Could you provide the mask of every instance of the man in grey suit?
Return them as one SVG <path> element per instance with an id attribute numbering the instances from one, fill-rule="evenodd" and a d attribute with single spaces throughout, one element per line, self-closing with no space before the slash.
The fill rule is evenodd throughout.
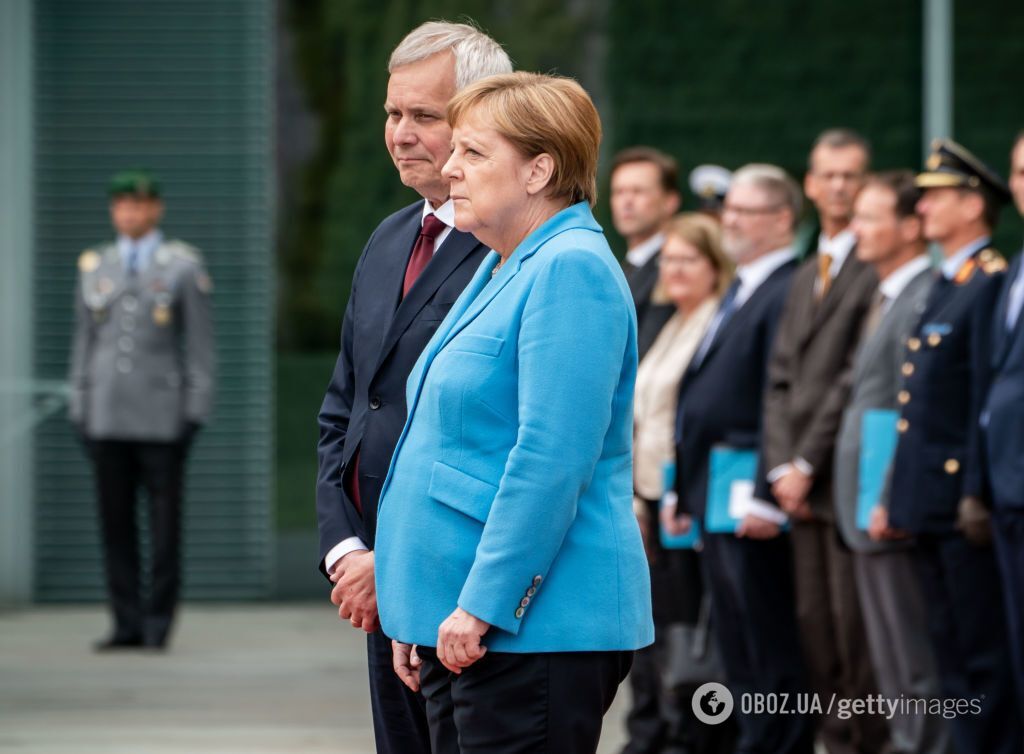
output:
<path id="1" fill-rule="evenodd" d="M 115 175 L 110 186 L 110 212 L 117 240 L 80 254 L 76 290 L 76 322 L 71 353 L 69 417 L 83 441 L 95 468 L 107 584 L 114 620 L 113 633 L 96 645 L 97 651 L 145 646 L 161 650 L 168 640 L 179 590 L 180 519 L 184 462 L 191 439 L 210 413 L 213 385 L 214 353 L 209 301 L 212 285 L 197 249 L 183 242 L 165 239 L 158 228 L 163 212 L 159 183 L 145 171 L 128 171 Z M 136 492 L 141 485 L 148 491 L 151 561 L 148 595 L 142 598 L 136 514 Z"/>
<path id="2" fill-rule="evenodd" d="M 875 506 L 868 532 L 857 528 L 857 515 L 862 419 L 866 410 L 895 409 L 905 400 L 901 387 L 905 347 L 924 309 L 934 277 L 915 207 L 921 194 L 910 171 L 898 171 L 871 176 L 856 200 L 852 227 L 857 236 L 856 258 L 874 267 L 881 282 L 870 307 L 850 376 L 851 391 L 837 440 L 834 468 L 836 518 L 840 535 L 852 551 L 856 582 L 872 661 L 880 691 L 886 699 L 913 698 L 930 699 L 942 697 L 935 661 L 930 645 L 921 638 L 927 635 L 927 610 L 910 551 L 911 539 L 887 526 L 887 487 Z M 895 754 L 943 754 L 951 750 L 950 732 L 940 715 L 897 715 L 890 720 L 891 751 Z"/>

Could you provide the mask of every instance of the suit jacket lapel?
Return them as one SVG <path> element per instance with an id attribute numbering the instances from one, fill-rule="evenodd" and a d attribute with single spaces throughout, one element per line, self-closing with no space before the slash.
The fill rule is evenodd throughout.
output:
<path id="1" fill-rule="evenodd" d="M 854 279 L 860 271 L 862 264 L 853 256 L 856 252 L 855 246 L 849 253 L 823 299 L 812 307 L 813 316 L 805 320 L 806 326 L 800 341 L 802 349 L 813 337 L 819 330 L 822 322 L 824 322 L 843 298 Z M 810 296 L 813 302 L 814 296 L 813 289 Z"/>
<path id="2" fill-rule="evenodd" d="M 997 368 L 1002 365 L 1021 329 L 1021 321 L 1024 317 L 1019 317 L 1012 331 L 1006 331 L 1006 318 L 1009 305 L 1010 291 L 1020 268 L 1022 256 L 1018 257 L 1010 267 L 999 295 L 995 309 L 993 341 L 994 364 Z"/>
<path id="3" fill-rule="evenodd" d="M 400 303 L 386 327 L 376 366 L 378 369 L 395 345 L 425 305 L 444 282 L 475 249 L 479 243 L 472 235 L 453 229 L 411 288 L 408 294 Z M 400 298 L 404 280 L 404 275 L 394 276 L 391 283 L 397 282 L 397 287 L 393 293 L 396 299 Z M 418 216 L 408 248 L 411 249 L 419 230 Z M 393 295 L 390 287 L 384 295 Z"/>

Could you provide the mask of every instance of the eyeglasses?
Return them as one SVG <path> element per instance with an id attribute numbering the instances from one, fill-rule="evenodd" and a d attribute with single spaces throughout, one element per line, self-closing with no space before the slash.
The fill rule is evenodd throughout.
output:
<path id="1" fill-rule="evenodd" d="M 704 258 L 700 256 L 667 257 L 663 254 L 658 258 L 658 263 L 661 268 L 671 269 L 675 269 L 692 266 L 700 263 Z"/>
<path id="2" fill-rule="evenodd" d="M 783 208 L 783 204 L 768 205 L 760 207 L 743 206 L 729 203 L 724 203 L 722 210 L 723 214 L 730 212 L 746 217 L 764 214 L 771 214 L 779 211 Z"/>

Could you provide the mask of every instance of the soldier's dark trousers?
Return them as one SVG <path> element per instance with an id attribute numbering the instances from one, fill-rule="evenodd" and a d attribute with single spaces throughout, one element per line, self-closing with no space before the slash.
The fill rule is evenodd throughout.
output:
<path id="1" fill-rule="evenodd" d="M 170 630 L 178 597 L 180 580 L 180 524 L 185 448 L 180 442 L 165 443 L 94 440 L 89 444 L 95 468 L 108 591 L 115 624 L 115 638 L 126 640 L 142 639 L 150 644 L 163 644 Z M 147 493 L 151 560 L 147 596 L 143 599 L 137 514 L 137 493 L 143 487 Z"/>
<path id="2" fill-rule="evenodd" d="M 981 713 L 958 715 L 950 721 L 956 751 L 966 754 L 1021 754 L 1024 750 L 1024 735 L 1017 712 L 1003 598 L 995 554 L 992 548 L 971 545 L 960 534 L 929 534 L 918 536 L 915 556 L 928 609 L 929 632 L 935 649 L 943 695 L 949 699 L 977 700 Z"/>

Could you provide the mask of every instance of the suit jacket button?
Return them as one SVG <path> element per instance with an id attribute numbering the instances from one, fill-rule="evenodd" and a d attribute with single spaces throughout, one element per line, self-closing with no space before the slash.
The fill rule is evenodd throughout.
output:
<path id="1" fill-rule="evenodd" d="M 959 470 L 960 466 L 959 462 L 955 459 L 948 459 L 944 465 L 944 469 L 947 474 L 952 475 L 956 474 Z"/>
<path id="2" fill-rule="evenodd" d="M 902 405 L 906 405 L 910 400 L 911 396 L 909 391 L 905 390 L 901 390 L 898 394 L 898 402 Z"/>
<path id="3" fill-rule="evenodd" d="M 896 425 L 897 431 L 900 433 L 905 433 L 909 427 L 909 421 L 904 418 L 900 418 Z"/>
<path id="4" fill-rule="evenodd" d="M 373 396 L 369 402 L 369 408 L 372 410 L 377 410 L 382 406 L 379 396 Z"/>
<path id="5" fill-rule="evenodd" d="M 515 612 L 515 616 L 517 619 L 521 619 L 525 613 L 525 611 L 523 607 L 518 607 Z"/>

